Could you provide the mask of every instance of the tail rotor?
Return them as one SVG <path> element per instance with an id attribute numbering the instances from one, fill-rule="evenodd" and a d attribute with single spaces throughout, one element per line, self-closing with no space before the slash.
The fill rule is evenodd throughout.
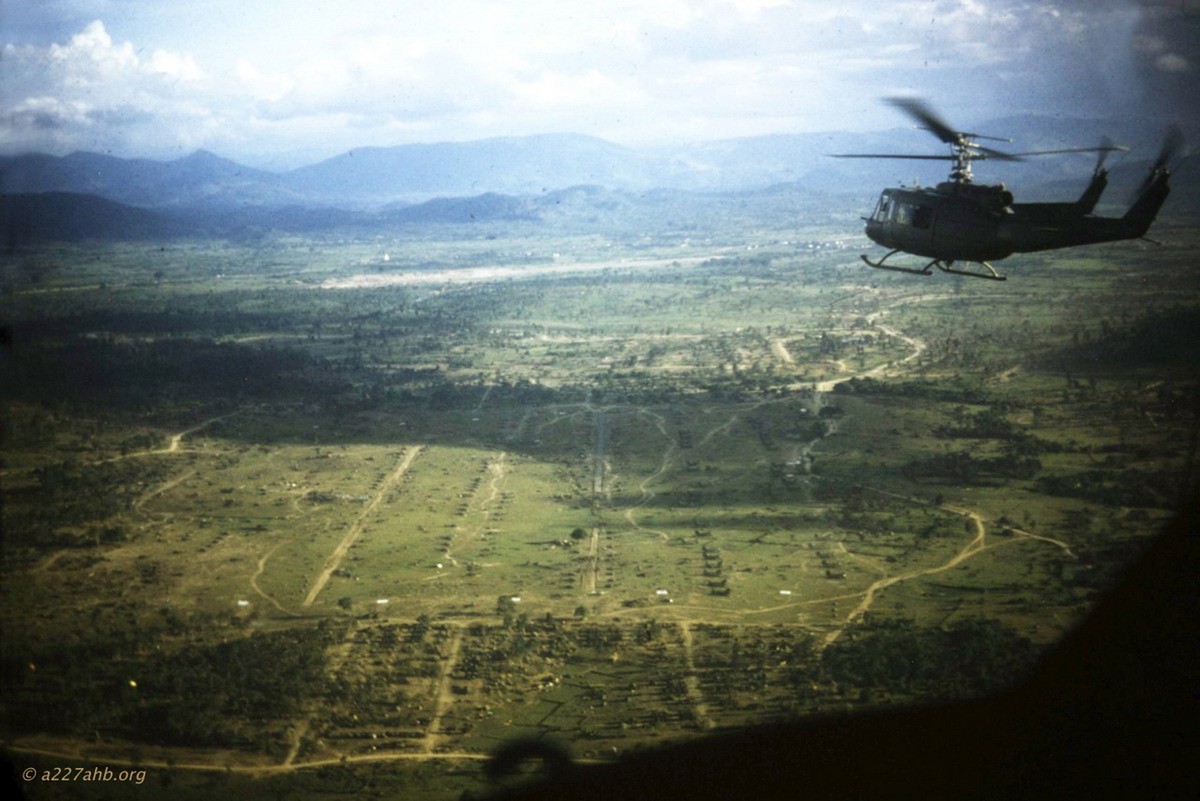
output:
<path id="1" fill-rule="evenodd" d="M 1184 145 L 1184 139 L 1182 131 L 1178 125 L 1171 125 L 1168 129 L 1157 157 L 1151 169 L 1136 191 L 1134 199 L 1142 196 L 1153 184 L 1160 175 L 1169 174 L 1168 165 L 1174 161 Z"/>

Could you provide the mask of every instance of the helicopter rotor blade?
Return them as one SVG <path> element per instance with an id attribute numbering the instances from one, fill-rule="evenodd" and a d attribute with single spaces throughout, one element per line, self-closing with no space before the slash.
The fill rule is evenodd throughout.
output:
<path id="1" fill-rule="evenodd" d="M 1097 174 L 1101 171 L 1107 154 L 1114 150 L 1124 151 L 1128 148 L 1115 146 L 1106 138 L 1102 140 L 1100 147 L 1070 148 L 1010 153 L 979 144 L 979 140 L 1011 142 L 1011 139 L 955 130 L 924 101 L 913 97 L 890 97 L 883 100 L 916 121 L 922 129 L 930 131 L 941 141 L 949 146 L 952 153 L 948 156 L 893 154 L 835 154 L 839 158 L 873 158 L 935 160 L 945 160 L 954 162 L 950 177 L 956 183 L 968 183 L 972 182 L 971 163 L 977 160 L 1021 161 L 1028 156 L 1034 156 L 1089 152 L 1101 153 L 1095 168 Z M 1170 145 L 1169 152 L 1173 154 L 1179 147 L 1177 143 Z M 1160 162 L 1165 163 L 1171 156 L 1160 156 Z M 1169 151 L 1164 144 L 1164 154 Z M 1169 142 L 1175 142 L 1175 138 L 1169 138 Z"/>
<path id="2" fill-rule="evenodd" d="M 1013 138 L 992 136 L 971 132 L 962 132 L 962 136 L 963 136 L 969 139 L 979 139 L 1000 142 L 1013 142 Z"/>
<path id="3" fill-rule="evenodd" d="M 943 161 L 954 160 L 952 156 L 946 155 L 920 155 L 898 154 L 829 154 L 829 157 L 838 158 L 881 159 L 898 159 L 921 160 L 941 160 Z"/>
<path id="4" fill-rule="evenodd" d="M 1021 156 L 1026 154 L 1012 154 L 985 147 L 975 145 L 970 148 L 973 152 L 971 158 L 979 160 L 983 160 L 992 159 L 1006 161 L 1022 161 Z"/>
<path id="5" fill-rule="evenodd" d="M 893 97 L 886 99 L 888 103 L 900 109 L 922 124 L 924 128 L 932 132 L 943 142 L 949 144 L 958 144 L 961 140 L 962 134 L 952 128 L 932 111 L 924 102 L 914 98 Z"/>
<path id="6" fill-rule="evenodd" d="M 1113 151 L 1126 152 L 1130 149 L 1123 146 L 1117 146 L 1110 144 L 1094 147 L 1066 148 L 1058 149 L 1015 153 L 1009 155 L 1025 157 L 1026 156 L 1049 155 L 1073 153 L 1082 153 L 1097 152 L 1102 154 L 1101 163 L 1108 153 Z"/>
<path id="7" fill-rule="evenodd" d="M 971 132 L 958 131 L 952 128 L 923 101 L 913 98 L 894 97 L 886 99 L 888 103 L 900 109 L 921 123 L 920 128 L 932 132 L 942 141 L 948 144 L 957 145 L 968 144 L 967 140 L 977 139 L 1001 142 L 1012 142 L 1011 138 L 998 137 Z"/>

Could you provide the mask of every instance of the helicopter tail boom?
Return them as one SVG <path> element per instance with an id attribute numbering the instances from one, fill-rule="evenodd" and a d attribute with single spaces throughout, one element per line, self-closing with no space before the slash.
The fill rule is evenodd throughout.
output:
<path id="1" fill-rule="evenodd" d="M 1145 236 L 1170 192 L 1168 170 L 1154 170 L 1152 178 L 1133 204 L 1123 216 L 1110 218 L 1078 215 L 1065 215 L 1057 219 L 1039 219 L 1037 215 L 1026 213 L 1019 205 L 1015 206 L 1013 219 L 1002 233 L 1012 242 L 1014 252 L 1024 253 L 1107 242 L 1138 239 Z"/>
<path id="2" fill-rule="evenodd" d="M 1072 202 L 1041 202 L 1012 204 L 1013 212 L 1027 222 L 1052 225 L 1061 222 L 1074 220 L 1091 214 L 1107 186 L 1107 170 L 1099 169 L 1094 173 L 1091 181 L 1077 200 Z"/>
<path id="3" fill-rule="evenodd" d="M 1092 213 L 1099 199 L 1107 186 L 1107 170 L 1097 169 L 1091 181 L 1074 205 L 1079 214 L 1084 215 Z"/>

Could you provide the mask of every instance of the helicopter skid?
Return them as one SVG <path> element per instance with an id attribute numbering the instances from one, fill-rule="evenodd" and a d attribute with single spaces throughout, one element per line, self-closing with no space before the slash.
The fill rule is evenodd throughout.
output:
<path id="1" fill-rule="evenodd" d="M 953 261 L 944 261 L 940 259 L 933 259 L 921 268 L 899 266 L 885 263 L 888 258 L 901 251 L 893 250 L 877 261 L 871 261 L 865 254 L 860 256 L 864 263 L 873 268 L 922 275 L 931 275 L 934 266 L 947 273 L 991 280 L 1001 281 L 1006 280 L 1006 276 L 1000 274 L 986 261 L 975 262 L 987 269 L 988 273 L 966 270 L 960 270 L 952 267 Z"/>
<path id="2" fill-rule="evenodd" d="M 922 269 L 885 264 L 886 259 L 898 252 L 897 250 L 893 250 L 877 261 L 873 262 L 864 254 L 860 256 L 864 263 L 873 268 L 923 275 L 931 275 L 934 262 L 931 262 Z"/>
<path id="3" fill-rule="evenodd" d="M 985 261 L 973 262 L 980 264 L 989 271 L 986 273 L 955 269 L 948 265 L 936 260 L 930 264 L 936 264 L 942 271 L 948 273 L 991 280 L 1004 281 L 1008 277 L 998 273 L 992 265 Z"/>

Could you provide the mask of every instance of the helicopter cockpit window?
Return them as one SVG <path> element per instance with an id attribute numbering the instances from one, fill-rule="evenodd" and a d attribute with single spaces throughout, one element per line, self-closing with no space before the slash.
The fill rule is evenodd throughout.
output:
<path id="1" fill-rule="evenodd" d="M 894 223 L 907 225 L 911 222 L 914 206 L 910 203 L 899 202 L 894 205 L 894 209 L 892 218 Z"/>
<path id="2" fill-rule="evenodd" d="M 881 195 L 875 214 L 873 215 L 875 220 L 882 222 L 887 220 L 890 212 L 890 195 L 886 193 Z"/>
<path id="3" fill-rule="evenodd" d="M 930 228 L 933 220 L 933 208 L 926 206 L 917 206 L 912 217 L 912 225 L 919 229 L 926 230 Z"/>

